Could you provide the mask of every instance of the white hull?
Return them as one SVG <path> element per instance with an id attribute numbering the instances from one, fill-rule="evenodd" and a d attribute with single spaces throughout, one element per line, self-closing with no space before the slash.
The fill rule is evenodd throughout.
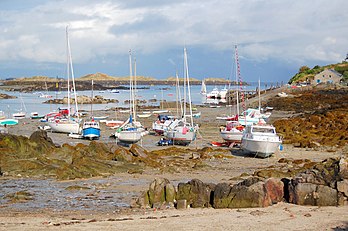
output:
<path id="1" fill-rule="evenodd" d="M 182 144 L 187 145 L 189 144 L 196 139 L 196 131 L 193 129 L 189 129 L 188 127 L 184 127 L 178 126 L 179 127 L 175 127 L 175 129 L 165 132 L 165 134 L 166 138 L 171 140 L 175 143 L 173 144 Z"/>
<path id="2" fill-rule="evenodd" d="M 120 141 L 124 143 L 136 143 L 142 139 L 143 133 L 140 131 L 128 131 L 124 130 L 126 131 L 122 131 L 115 133 L 115 135 L 118 139 Z"/>
<path id="3" fill-rule="evenodd" d="M 12 115 L 14 119 L 24 119 L 26 117 L 26 113 L 22 112 L 17 112 L 19 113 L 15 113 Z"/>
<path id="4" fill-rule="evenodd" d="M 71 133 L 77 134 L 80 133 L 80 126 L 78 123 L 71 121 L 64 121 L 57 122 L 54 121 L 50 122 L 46 122 L 46 123 L 51 129 L 51 130 L 55 132 L 66 133 L 70 134 Z"/>
<path id="5" fill-rule="evenodd" d="M 222 139 L 228 142 L 240 143 L 242 139 L 243 133 L 244 132 L 238 131 L 221 131 L 220 136 L 221 134 Z"/>
<path id="6" fill-rule="evenodd" d="M 241 145 L 242 149 L 248 152 L 255 153 L 257 156 L 265 158 L 269 156 L 270 156 L 277 151 L 281 142 L 280 140 L 276 141 L 261 140 L 249 139 L 242 139 L 242 141 Z"/>
<path id="7" fill-rule="evenodd" d="M 242 138 L 241 146 L 242 150 L 247 152 L 254 153 L 258 156 L 264 158 L 270 156 L 276 152 L 282 142 L 279 136 L 277 135 L 274 127 L 270 125 L 255 125 L 251 126 L 247 126 Z"/>

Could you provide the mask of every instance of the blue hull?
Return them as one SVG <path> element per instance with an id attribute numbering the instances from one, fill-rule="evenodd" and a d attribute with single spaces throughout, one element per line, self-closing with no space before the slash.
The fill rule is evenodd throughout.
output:
<path id="1" fill-rule="evenodd" d="M 84 128 L 82 131 L 82 135 L 84 138 L 93 139 L 99 139 L 100 135 L 100 129 L 98 128 L 91 127 L 87 128 Z"/>

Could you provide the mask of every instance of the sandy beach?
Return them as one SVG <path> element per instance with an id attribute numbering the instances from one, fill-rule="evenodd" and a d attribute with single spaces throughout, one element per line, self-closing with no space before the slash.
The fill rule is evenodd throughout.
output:
<path id="1" fill-rule="evenodd" d="M 319 162 L 328 158 L 347 155 L 347 148 L 326 147 L 310 148 L 297 148 L 290 144 L 285 144 L 283 150 L 266 159 L 257 158 L 241 153 L 238 147 L 232 149 L 212 147 L 222 153 L 222 158 L 210 158 L 204 162 L 207 167 L 203 168 L 193 168 L 180 167 L 174 172 L 164 172 L 157 169 L 146 168 L 142 173 L 116 173 L 112 176 L 64 181 L 50 180 L 52 192 L 57 191 L 57 195 L 48 195 L 38 196 L 43 192 L 36 188 L 46 179 L 42 177 L 28 177 L 24 175 L 16 178 L 4 176 L 0 178 L 0 182 L 8 188 L 11 182 L 23 185 L 11 186 L 15 189 L 25 187 L 34 194 L 32 202 L 21 202 L 18 206 L 9 202 L 0 205 L 0 230 L 45 230 L 49 229 L 74 230 L 222 230 L 348 230 L 348 211 L 347 206 L 335 207 L 300 206 L 283 202 L 264 208 L 222 209 L 207 208 L 203 209 L 191 208 L 180 210 L 172 208 L 168 209 L 138 209 L 129 207 L 134 199 L 143 191 L 147 190 L 150 184 L 155 178 L 162 177 L 167 179 L 175 185 L 181 182 L 186 182 L 192 179 L 199 179 L 206 183 L 214 183 L 227 182 L 231 184 L 237 183 L 243 175 L 248 176 L 259 170 L 269 168 L 275 169 L 285 167 L 279 159 L 307 159 L 314 162 Z M 217 108 L 197 107 L 198 111 L 202 111 L 202 117 L 196 120 L 200 125 L 200 133 L 198 139 L 188 147 L 192 149 L 198 149 L 204 147 L 210 147 L 210 141 L 222 141 L 219 135 L 219 129 L 225 122 L 214 119 L 218 115 L 229 114 L 229 108 L 223 107 Z M 23 119 L 20 126 L 9 127 L 9 134 L 29 136 L 43 124 L 37 120 Z M 66 143 L 73 145 L 80 143 L 89 144 L 88 140 L 71 139 L 65 134 L 61 134 L 48 132 L 48 136 L 58 145 Z M 161 137 L 149 134 L 143 138 L 141 145 L 147 150 L 166 149 L 155 145 Z M 109 137 L 113 130 L 102 125 L 102 136 L 99 141 L 114 145 L 116 140 Z M 274 111 L 270 121 L 280 118 L 293 117 L 294 113 L 278 111 Z M 148 118 L 139 118 L 145 127 L 150 127 L 155 115 Z M 70 186 L 85 186 L 78 190 L 64 195 L 65 189 Z M 114 111 L 97 111 L 95 116 L 106 115 L 112 118 Z M 189 159 L 189 156 L 182 155 L 182 159 Z M 4 197 L 5 192 L 3 187 L 0 191 Z M 126 118 L 126 114 L 117 119 Z M 66 207 L 59 202 L 66 202 Z M 23 181 L 15 181 L 23 178 Z"/>

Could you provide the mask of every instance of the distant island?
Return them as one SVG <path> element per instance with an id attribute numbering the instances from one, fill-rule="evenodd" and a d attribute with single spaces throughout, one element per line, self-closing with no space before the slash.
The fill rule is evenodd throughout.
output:
<path id="1" fill-rule="evenodd" d="M 67 88 L 67 79 L 43 76 L 33 76 L 31 77 L 27 77 L 13 78 L 2 80 L 2 88 L 12 91 L 20 90 L 29 92 L 46 90 L 51 91 L 56 91 L 62 89 Z M 94 74 L 89 74 L 75 79 L 76 89 L 79 90 L 86 90 L 91 89 L 91 81 L 93 80 L 95 90 L 120 89 L 126 89 L 129 83 L 129 76 L 122 77 L 118 77 L 110 76 L 106 74 L 102 73 L 96 73 Z M 176 77 L 169 77 L 166 79 L 157 79 L 152 77 L 140 76 L 135 77 L 137 81 L 137 85 L 176 85 Z M 222 85 L 235 84 L 235 81 L 229 82 L 228 80 L 221 78 L 204 78 L 206 85 Z M 202 81 L 194 78 L 190 78 L 190 83 L 193 85 L 200 85 Z M 179 78 L 179 82 L 183 83 L 183 78 Z"/>

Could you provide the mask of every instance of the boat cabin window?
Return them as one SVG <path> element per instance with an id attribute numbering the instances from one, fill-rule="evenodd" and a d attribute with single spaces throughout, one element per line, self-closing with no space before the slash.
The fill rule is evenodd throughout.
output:
<path id="1" fill-rule="evenodd" d="M 255 127 L 253 128 L 253 132 L 262 133 L 275 133 L 275 130 L 272 128 Z"/>

